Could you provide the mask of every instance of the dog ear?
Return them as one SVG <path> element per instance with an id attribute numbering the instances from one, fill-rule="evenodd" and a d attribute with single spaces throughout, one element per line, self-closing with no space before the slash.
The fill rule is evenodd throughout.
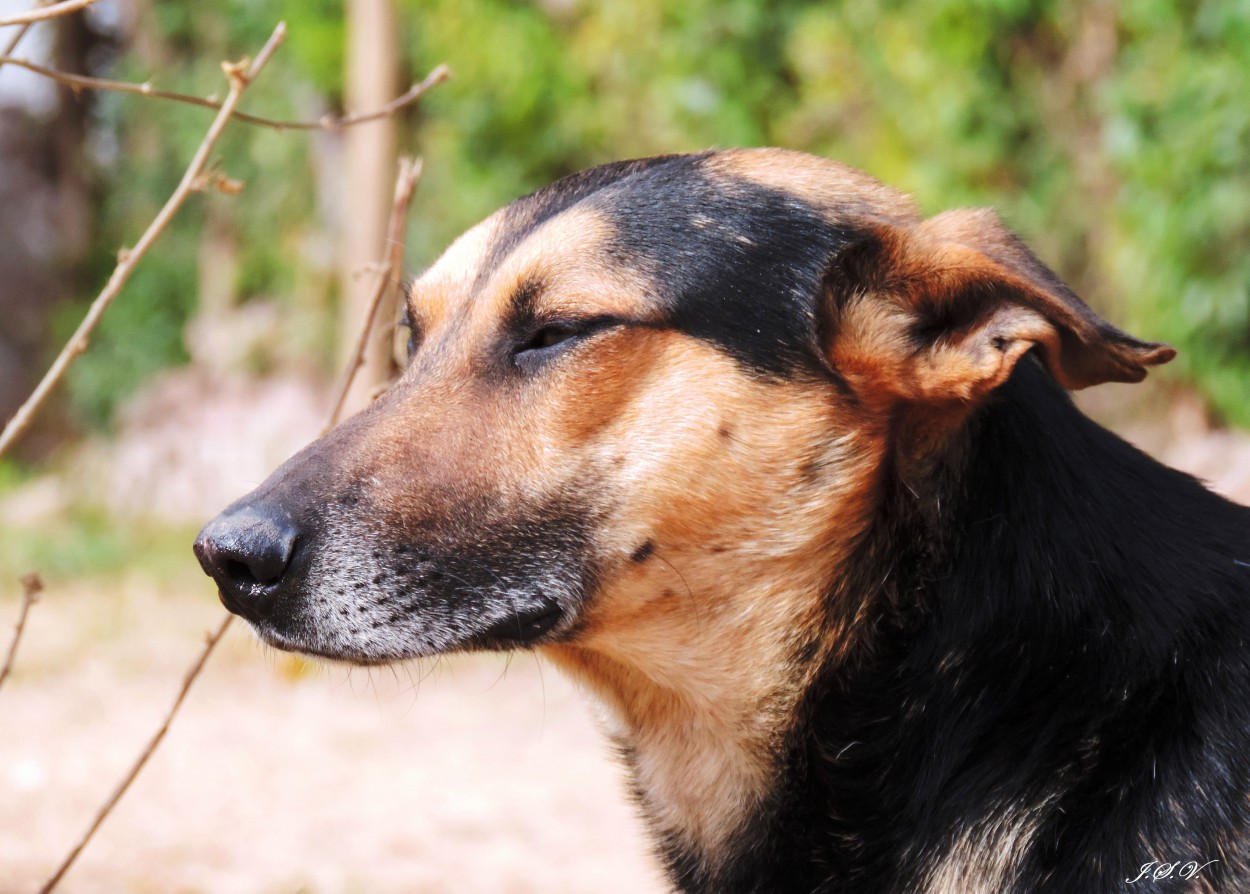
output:
<path id="1" fill-rule="evenodd" d="M 1035 348 L 1052 375 L 1065 388 L 1078 389 L 1108 381 L 1137 382 L 1146 376 L 1146 367 L 1167 362 L 1176 355 L 1168 345 L 1140 341 L 1101 319 L 988 210 L 955 210 L 912 226 L 874 223 L 836 258 L 827 276 L 825 346 L 830 362 L 854 387 L 893 400 L 974 402 L 1005 382 L 1023 355 Z"/>

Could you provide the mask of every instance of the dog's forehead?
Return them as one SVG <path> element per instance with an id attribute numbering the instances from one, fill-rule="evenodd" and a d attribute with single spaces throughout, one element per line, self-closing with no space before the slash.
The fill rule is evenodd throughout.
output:
<path id="1" fill-rule="evenodd" d="M 415 316 L 424 326 L 437 327 L 442 321 L 461 320 L 473 321 L 465 332 L 486 332 L 492 321 L 518 318 L 526 309 L 533 314 L 542 306 L 560 315 L 611 313 L 626 317 L 640 314 L 646 301 L 640 277 L 612 263 L 608 253 L 614 230 L 607 215 L 591 207 L 573 207 L 537 223 L 526 235 L 518 236 L 509 221 L 510 205 L 464 234 L 409 290 Z M 503 243 L 509 243 L 506 253 L 499 250 Z"/>
<path id="2" fill-rule="evenodd" d="M 604 165 L 574 174 L 509 204 L 463 234 L 443 254 L 414 284 L 414 295 L 438 305 L 465 302 L 479 298 L 504 265 L 515 268 L 539 253 L 549 257 L 559 252 L 571 255 L 579 249 L 591 254 L 597 237 L 602 235 L 606 221 L 599 215 L 599 226 L 593 223 L 594 213 L 584 208 L 573 214 L 566 214 L 588 195 L 610 182 L 664 162 L 666 156 Z M 541 231 L 545 238 L 540 244 L 514 258 L 518 248 Z M 423 309 L 437 312 L 441 307 Z M 569 219 L 556 221 L 563 214 Z"/>
<path id="3" fill-rule="evenodd" d="M 523 284 L 541 282 L 552 292 L 575 290 L 600 302 L 600 310 L 660 319 L 695 336 L 712 340 L 751 366 L 776 373 L 792 365 L 812 328 L 814 300 L 830 258 L 854 234 L 858 220 L 913 216 L 909 200 L 865 175 L 835 163 L 798 153 L 770 150 L 737 150 L 622 162 L 584 171 L 510 204 L 460 238 L 422 279 L 417 291 L 435 314 L 451 305 L 474 304 L 476 314 L 502 314 Z"/>

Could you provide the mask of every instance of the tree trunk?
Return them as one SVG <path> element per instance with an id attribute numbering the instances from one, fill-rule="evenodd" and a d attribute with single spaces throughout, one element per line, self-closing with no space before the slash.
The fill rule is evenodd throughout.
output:
<path id="1" fill-rule="evenodd" d="M 384 243 L 397 161 L 395 123 L 391 118 L 349 128 L 345 133 L 343 187 L 345 195 L 341 245 L 340 278 L 341 307 L 338 355 L 345 363 L 350 357 L 358 333 L 363 323 L 379 276 L 375 265 L 384 259 L 387 248 Z M 399 60 L 397 30 L 393 0 L 348 0 L 345 87 L 346 108 L 352 112 L 370 111 L 385 104 L 397 95 Z M 364 363 L 345 405 L 348 413 L 358 411 L 390 373 L 395 300 L 393 295 L 382 309 L 377 327 L 364 356 Z"/>

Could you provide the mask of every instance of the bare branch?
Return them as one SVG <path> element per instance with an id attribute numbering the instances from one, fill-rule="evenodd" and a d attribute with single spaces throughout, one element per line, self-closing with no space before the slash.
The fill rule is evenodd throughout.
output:
<path id="1" fill-rule="evenodd" d="M 214 632 L 208 635 L 203 649 L 184 677 L 181 689 L 159 728 L 111 796 L 100 809 L 91 825 L 52 876 L 40 890 L 39 894 L 50 894 L 66 873 L 140 773 L 167 733 L 190 688 L 201 673 L 214 649 L 233 621 L 233 615 L 227 615 Z M 388 228 L 388 242 L 390 263 L 380 276 L 378 295 L 384 294 L 386 286 L 399 280 L 398 272 L 392 279 L 389 269 L 402 270 L 403 230 L 408 208 L 422 170 L 421 160 L 406 157 L 401 160 L 395 190 L 394 202 Z M 373 326 L 377 307 L 382 300 L 376 296 L 371 311 L 362 327 L 358 342 L 363 344 Z M 360 366 L 358 355 L 345 371 L 344 393 L 349 388 Z M 336 423 L 341 404 L 341 396 L 322 431 L 328 431 Z M 266 57 L 262 54 L 257 61 L 262 65 Z M 253 66 L 252 78 L 259 69 Z"/>
<path id="2" fill-rule="evenodd" d="M 123 253 L 118 267 L 75 334 L 39 387 L 0 436 L 0 452 L 19 434 L 33 413 L 73 359 L 85 349 L 87 338 L 109 302 L 118 292 L 136 261 L 161 232 L 201 176 L 212 148 L 227 124 L 244 92 L 265 66 L 285 37 L 285 24 L 280 22 L 253 62 L 222 63 L 230 85 L 229 93 L 180 183 L 133 251 Z M 205 647 L 186 675 L 181 688 L 163 723 L 112 795 L 100 809 L 91 825 L 41 889 L 39 894 L 47 894 L 54 889 L 142 770 L 163 739 L 193 683 L 198 677 L 217 643 L 229 627 L 234 616 L 227 615 L 207 640 Z M 18 428 L 13 428 L 20 418 L 27 420 Z"/>
<path id="3" fill-rule="evenodd" d="M 24 629 L 30 608 L 38 600 L 38 595 L 43 589 L 43 582 L 38 574 L 33 572 L 22 576 L 21 581 L 23 589 L 22 602 L 14 632 L 3 667 L 0 670 L 0 687 L 5 682 L 11 670 Z"/>
<path id="4" fill-rule="evenodd" d="M 18 30 L 8 44 L 0 54 L 0 66 L 13 61 L 10 57 L 12 53 L 25 36 L 30 29 L 31 25 L 27 24 L 22 26 Z"/>
<path id="5" fill-rule="evenodd" d="M 3 51 L 0 51 L 0 67 L 7 62 L 16 48 L 24 38 L 26 34 L 31 28 L 31 24 L 24 24 L 16 31 Z"/>
<path id="6" fill-rule="evenodd" d="M 27 22 L 19 27 L 5 48 L 0 53 L 0 57 L 6 58 L 10 56 L 21 42 L 32 26 L 33 22 Z M 32 7 L 32 10 L 40 10 L 50 5 L 51 0 L 36 0 Z M 5 63 L 0 60 L 0 68 Z"/>
<path id="7" fill-rule="evenodd" d="M 370 335 L 376 326 L 379 312 L 390 287 L 399 287 L 401 283 L 404 248 L 404 229 L 409 206 L 422 172 L 422 160 L 405 157 L 400 159 L 392 208 L 387 227 L 386 259 L 378 265 L 377 284 L 351 358 L 342 377 L 325 431 L 334 427 L 339 420 L 346 399 L 356 375 L 362 364 Z"/>
<path id="8" fill-rule="evenodd" d="M 337 130 L 388 117 L 419 99 L 432 88 L 449 79 L 451 70 L 445 65 L 439 65 L 422 80 L 384 106 L 371 112 L 338 116 L 325 116 L 315 121 L 285 121 L 238 111 L 234 113 L 234 120 L 280 130 Z M 131 94 L 183 103 L 205 108 L 220 109 L 222 103 L 216 99 L 204 98 L 157 89 L 146 83 L 138 84 L 67 73 L 5 54 L 0 57 L 0 65 L 12 64 L 76 89 L 90 89 Z"/>
<path id="9" fill-rule="evenodd" d="M 19 25 L 26 25 L 67 15 L 94 4 L 98 0 L 64 0 L 50 5 L 40 4 L 28 11 L 0 19 L 0 27 Z"/>
<path id="10" fill-rule="evenodd" d="M 167 713 L 161 726 L 111 796 L 99 810 L 92 824 L 49 879 L 40 890 L 40 894 L 49 894 L 57 885 L 142 770 L 167 733 L 181 705 L 193 684 L 198 677 L 215 647 L 229 627 L 234 615 L 227 615 L 215 630 L 207 636 L 204 648 L 196 661 L 185 675 L 182 686 L 173 704 Z"/>
<path id="11" fill-rule="evenodd" d="M 104 288 L 94 301 L 76 330 L 33 392 L 8 422 L 0 434 L 0 455 L 4 454 L 29 426 L 33 418 L 74 360 L 86 350 L 90 337 L 102 316 L 128 280 L 139 261 L 165 229 L 179 208 L 196 188 L 212 150 L 233 114 L 244 92 L 285 38 L 285 22 L 279 24 L 253 63 L 222 63 L 230 84 L 229 93 L 177 187 L 134 247 L 119 251 L 117 265 Z"/>
<path id="12" fill-rule="evenodd" d="M 232 94 L 237 92 L 236 105 L 242 93 L 260 73 L 285 39 L 286 33 L 285 21 L 280 21 L 254 60 L 249 64 L 246 58 L 237 63 L 222 62 L 222 67 L 230 81 Z M 227 104 L 223 102 L 223 111 Z"/>
<path id="13" fill-rule="evenodd" d="M 388 117 L 418 99 L 435 86 L 448 80 L 451 76 L 451 70 L 445 65 L 439 64 L 422 81 L 415 84 L 406 92 L 379 109 L 366 113 L 350 114 L 336 118 L 327 116 L 315 124 L 307 123 L 286 123 L 275 125 L 280 127 L 302 129 L 309 129 L 313 127 L 336 130 Z"/>

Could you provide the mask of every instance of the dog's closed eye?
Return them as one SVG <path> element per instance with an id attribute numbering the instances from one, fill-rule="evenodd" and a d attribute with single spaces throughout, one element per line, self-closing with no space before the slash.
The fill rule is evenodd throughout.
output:
<path id="1" fill-rule="evenodd" d="M 540 324 L 537 329 L 516 348 L 515 359 L 517 365 L 527 371 L 535 369 L 537 365 L 555 356 L 581 339 L 621 324 L 619 319 L 604 317 L 597 317 L 588 319 L 552 321 Z"/>
<path id="2" fill-rule="evenodd" d="M 541 350 L 554 347 L 579 335 L 583 331 L 576 322 L 561 322 L 545 326 L 538 330 L 529 342 L 521 348 L 521 351 Z"/>
<path id="3" fill-rule="evenodd" d="M 405 303 L 396 326 L 396 342 L 400 338 L 406 338 L 402 352 L 397 352 L 402 359 L 401 366 L 412 360 L 422 341 L 422 332 Z"/>

